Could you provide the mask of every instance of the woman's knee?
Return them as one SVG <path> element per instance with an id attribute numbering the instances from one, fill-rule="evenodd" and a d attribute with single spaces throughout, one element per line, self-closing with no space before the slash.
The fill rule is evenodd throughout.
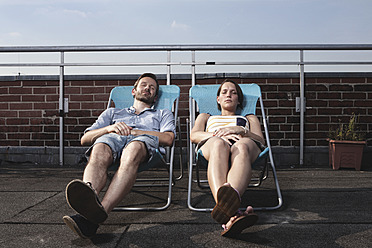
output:
<path id="1" fill-rule="evenodd" d="M 217 137 L 210 140 L 214 143 L 211 144 L 211 148 L 218 151 L 230 151 L 230 147 L 228 143 L 222 139 Z"/>
<path id="2" fill-rule="evenodd" d="M 246 155 L 250 154 L 251 146 L 250 147 L 249 143 L 243 142 L 238 142 L 234 144 L 231 149 L 233 154 L 234 153 L 236 152 L 243 155 L 243 154 Z"/>
<path id="3" fill-rule="evenodd" d="M 254 160 L 258 155 L 260 153 L 259 148 L 255 145 L 253 141 L 249 142 L 239 142 L 235 143 L 231 149 L 232 153 L 232 156 L 238 156 L 236 155 L 247 157 Z"/>
<path id="4" fill-rule="evenodd" d="M 229 157 L 230 153 L 230 147 L 227 142 L 226 142 L 220 138 L 216 137 L 210 138 L 207 142 L 201 149 L 205 158 L 208 160 L 209 160 L 211 156 L 214 157 Z"/>

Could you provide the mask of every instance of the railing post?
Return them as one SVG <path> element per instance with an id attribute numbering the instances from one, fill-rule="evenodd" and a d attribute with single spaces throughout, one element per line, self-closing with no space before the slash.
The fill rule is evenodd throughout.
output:
<path id="1" fill-rule="evenodd" d="M 192 64 L 191 68 L 192 72 L 192 86 L 194 86 L 196 82 L 196 77 L 195 62 L 195 50 L 192 50 L 191 52 L 192 60 Z"/>
<path id="2" fill-rule="evenodd" d="M 193 50 L 191 51 L 192 59 L 192 63 L 191 67 L 192 75 L 191 86 L 195 86 L 196 82 L 196 76 L 195 59 L 195 50 Z M 195 101 L 192 101 L 191 108 L 191 109 L 190 113 L 195 114 Z M 190 132 L 191 130 L 191 126 L 192 128 L 194 124 L 193 121 L 195 119 L 194 116 L 190 116 Z"/>
<path id="3" fill-rule="evenodd" d="M 189 131 L 191 131 L 191 130 L 194 125 L 195 116 L 196 108 L 196 104 L 194 100 L 189 98 L 189 109 L 190 114 L 189 118 L 190 118 L 189 122 L 190 128 L 189 126 Z M 192 75 L 191 86 L 195 86 L 196 82 L 196 77 L 195 58 L 195 50 L 193 50 L 191 51 L 192 61 L 191 69 Z M 190 172 L 191 174 L 195 153 L 190 153 L 189 164 L 190 162 Z M 190 139 L 189 144 L 189 146 L 192 151 L 193 149 L 193 145 Z"/>
<path id="4" fill-rule="evenodd" d="M 64 52 L 62 51 L 60 55 L 61 57 L 60 73 L 59 78 L 60 97 L 59 100 L 59 150 L 59 162 L 60 166 L 64 166 L 64 117 L 65 113 L 64 102 L 64 65 L 63 67 L 64 61 Z"/>
<path id="5" fill-rule="evenodd" d="M 170 66 L 171 60 L 171 52 L 169 49 L 167 52 L 167 64 L 168 62 L 167 67 L 167 85 L 170 85 L 171 81 L 171 76 L 170 78 L 171 72 L 171 64 Z"/>
<path id="6" fill-rule="evenodd" d="M 306 108 L 305 103 L 305 91 L 304 64 L 304 59 L 303 50 L 300 50 L 300 162 L 299 160 L 300 165 L 303 165 L 304 161 L 304 122 L 305 124 L 304 117 L 304 113 Z"/>

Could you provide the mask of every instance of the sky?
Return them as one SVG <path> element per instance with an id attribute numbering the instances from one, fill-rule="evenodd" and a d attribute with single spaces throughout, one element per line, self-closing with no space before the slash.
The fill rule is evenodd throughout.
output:
<path id="1" fill-rule="evenodd" d="M 292 43 L 296 44 L 307 43 L 372 43 L 372 1 L 367 0 L 187 0 L 37 0 L 0 0 L 0 20 L 3 24 L 0 29 L 0 46 L 61 45 L 69 45 L 168 44 L 269 44 Z"/>
<path id="2" fill-rule="evenodd" d="M 76 45 L 167 45 L 198 44 L 372 44 L 372 1 L 368 0 L 152 0 L 8 0 L 0 0 L 0 20 L 2 24 L 0 28 L 0 46 L 53 46 Z"/>

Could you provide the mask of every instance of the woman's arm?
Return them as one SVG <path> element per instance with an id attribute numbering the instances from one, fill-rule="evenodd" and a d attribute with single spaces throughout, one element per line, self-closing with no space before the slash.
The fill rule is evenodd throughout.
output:
<path id="1" fill-rule="evenodd" d="M 246 131 L 242 136 L 246 137 L 250 137 L 258 141 L 264 145 L 265 145 L 265 141 L 261 128 L 261 124 L 257 116 L 253 115 L 247 115 L 246 118 L 248 119 L 250 127 L 250 129 L 247 133 Z"/>
<path id="2" fill-rule="evenodd" d="M 203 140 L 212 136 L 213 136 L 213 133 L 211 132 L 206 132 L 205 130 L 207 121 L 210 116 L 211 115 L 204 113 L 200 113 L 202 114 L 199 114 L 195 121 L 194 127 L 192 129 L 190 133 L 190 138 L 191 142 L 196 144 Z"/>

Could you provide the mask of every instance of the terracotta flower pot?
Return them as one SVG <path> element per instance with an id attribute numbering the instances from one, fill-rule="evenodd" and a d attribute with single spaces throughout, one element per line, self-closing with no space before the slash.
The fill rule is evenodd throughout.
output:
<path id="1" fill-rule="evenodd" d="M 340 168 L 354 168 L 359 171 L 361 167 L 363 152 L 364 147 L 367 141 L 358 141 L 336 140 L 329 140 L 329 162 L 333 169 L 336 170 Z"/>

